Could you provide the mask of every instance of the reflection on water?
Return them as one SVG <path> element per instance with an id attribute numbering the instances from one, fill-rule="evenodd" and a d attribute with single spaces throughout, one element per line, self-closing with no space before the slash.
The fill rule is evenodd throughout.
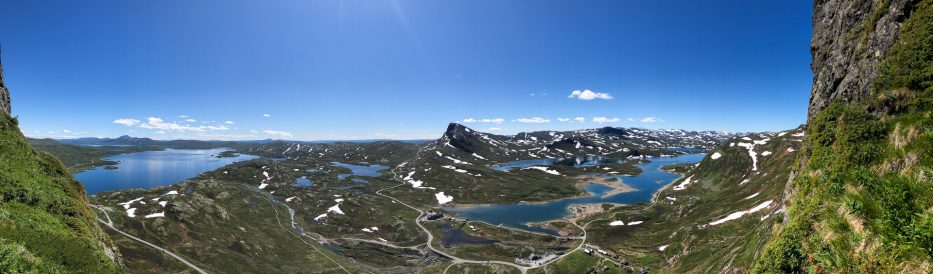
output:
<path id="1" fill-rule="evenodd" d="M 75 174 L 76 179 L 83 183 L 88 193 L 93 195 L 99 192 L 137 188 L 150 188 L 155 186 L 168 185 L 178 183 L 204 172 L 213 170 L 235 162 L 256 158 L 256 156 L 241 154 L 235 157 L 218 158 L 213 156 L 221 152 L 230 150 L 225 148 L 215 149 L 168 149 L 161 151 L 150 151 L 118 155 L 106 158 L 106 160 L 120 162 L 116 165 L 116 169 L 104 167 L 100 167 Z"/>

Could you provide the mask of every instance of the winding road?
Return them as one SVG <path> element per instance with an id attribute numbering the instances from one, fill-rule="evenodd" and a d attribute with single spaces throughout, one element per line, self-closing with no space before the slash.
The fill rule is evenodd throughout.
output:
<path id="1" fill-rule="evenodd" d="M 176 259 L 184 264 L 188 266 L 197 272 L 203 274 L 207 273 L 202 269 L 178 255 L 167 250 L 166 249 L 146 241 L 122 231 L 114 227 L 111 219 L 108 214 L 107 209 L 101 206 L 91 205 L 93 207 L 103 212 L 107 220 L 96 219 L 101 223 L 113 230 L 131 239 L 149 246 L 162 252 Z"/>
<path id="2" fill-rule="evenodd" d="M 377 190 L 376 194 L 390 199 L 396 202 L 419 212 L 418 217 L 414 220 L 416 225 L 424 231 L 427 235 L 427 239 L 426 246 L 435 253 L 452 260 L 451 264 L 447 269 L 454 265 L 467 263 L 472 264 L 497 264 L 515 267 L 524 274 L 531 269 L 543 267 L 552 263 L 560 260 L 564 257 L 582 248 L 586 240 L 586 230 L 582 227 L 576 224 L 576 222 L 572 222 L 576 227 L 580 228 L 583 234 L 580 238 L 582 242 L 576 248 L 554 259 L 536 266 L 524 266 L 509 262 L 492 260 L 473 260 L 460 258 L 445 252 L 433 246 L 432 244 L 434 237 L 432 233 L 419 222 L 426 212 L 408 204 L 393 197 L 382 193 L 383 191 L 402 186 L 407 184 L 395 170 L 400 166 L 397 166 L 391 170 L 394 180 L 401 182 L 401 184 Z M 422 152 L 420 149 L 416 155 Z"/>

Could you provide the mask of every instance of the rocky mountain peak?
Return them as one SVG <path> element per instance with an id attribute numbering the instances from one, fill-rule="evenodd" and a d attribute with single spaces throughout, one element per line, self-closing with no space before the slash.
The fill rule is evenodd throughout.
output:
<path id="1" fill-rule="evenodd" d="M 11 112 L 11 106 L 10 95 L 8 90 L 3 81 L 3 76 L 2 61 L 0 61 L 0 111 L 1 111 L 9 115 Z"/>

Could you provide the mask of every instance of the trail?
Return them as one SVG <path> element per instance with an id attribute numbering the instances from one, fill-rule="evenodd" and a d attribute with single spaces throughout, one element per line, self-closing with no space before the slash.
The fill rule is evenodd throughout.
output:
<path id="1" fill-rule="evenodd" d="M 385 197 L 405 206 L 420 213 L 414 220 L 415 224 L 425 232 L 427 236 L 426 246 L 435 253 L 452 260 L 451 264 L 445 271 L 445 272 L 453 265 L 466 263 L 477 264 L 497 264 L 511 266 L 517 268 L 524 274 L 531 269 L 543 267 L 560 260 L 573 252 L 582 248 L 586 240 L 586 230 L 574 222 L 573 224 L 582 230 L 583 234 L 580 238 L 582 242 L 575 249 L 545 263 L 531 267 L 519 265 L 514 263 L 502 261 L 488 260 L 473 260 L 460 258 L 447 253 L 433 246 L 432 244 L 434 237 L 432 233 L 419 222 L 426 212 L 388 195 L 382 194 L 383 191 L 402 186 L 407 184 L 396 171 L 397 166 L 391 170 L 394 180 L 402 182 L 398 185 L 384 188 L 376 191 L 376 194 Z M 423 152 L 420 150 L 415 155 L 415 159 Z"/>
<path id="2" fill-rule="evenodd" d="M 106 209 L 103 207 L 95 205 L 90 205 L 93 207 L 103 212 L 107 220 L 106 222 L 100 219 L 98 219 L 99 222 L 107 226 L 111 229 L 129 238 L 149 246 L 162 252 L 176 259 L 201 274 L 206 274 L 207 272 L 186 260 L 180 256 L 161 247 L 136 237 L 120 230 L 114 227 L 112 222 Z"/>

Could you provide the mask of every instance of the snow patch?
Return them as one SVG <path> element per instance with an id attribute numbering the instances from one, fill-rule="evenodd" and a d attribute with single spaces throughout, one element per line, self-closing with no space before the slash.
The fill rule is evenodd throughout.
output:
<path id="1" fill-rule="evenodd" d="M 445 195 L 443 191 L 435 194 L 436 199 L 437 199 L 439 204 L 445 204 L 450 202 L 453 201 L 453 197 L 451 196 Z"/>
<path id="2" fill-rule="evenodd" d="M 715 153 L 711 155 L 711 159 L 715 160 L 721 157 L 722 155 L 718 152 Z"/>
<path id="3" fill-rule="evenodd" d="M 689 177 L 688 177 L 678 185 L 673 188 L 673 190 L 677 191 L 685 189 L 687 185 L 689 185 L 691 182 L 692 176 L 691 176 Z"/>
<path id="4" fill-rule="evenodd" d="M 155 213 L 146 215 L 145 218 L 150 218 L 165 217 L 165 213 L 163 212 L 158 212 L 160 213 Z"/>
<path id="5" fill-rule="evenodd" d="M 660 251 L 664 251 L 669 245 L 666 245 L 658 247 L 659 252 Z"/>
<path id="6" fill-rule="evenodd" d="M 766 208 L 772 204 L 773 200 L 768 200 L 748 210 L 735 212 L 730 214 L 723 218 L 713 222 L 709 223 L 709 225 L 718 225 L 729 221 L 738 219 L 747 214 L 753 213 L 761 210 Z"/>
<path id="7" fill-rule="evenodd" d="M 626 224 L 622 221 L 614 221 L 609 224 L 611 226 L 622 226 Z"/>

